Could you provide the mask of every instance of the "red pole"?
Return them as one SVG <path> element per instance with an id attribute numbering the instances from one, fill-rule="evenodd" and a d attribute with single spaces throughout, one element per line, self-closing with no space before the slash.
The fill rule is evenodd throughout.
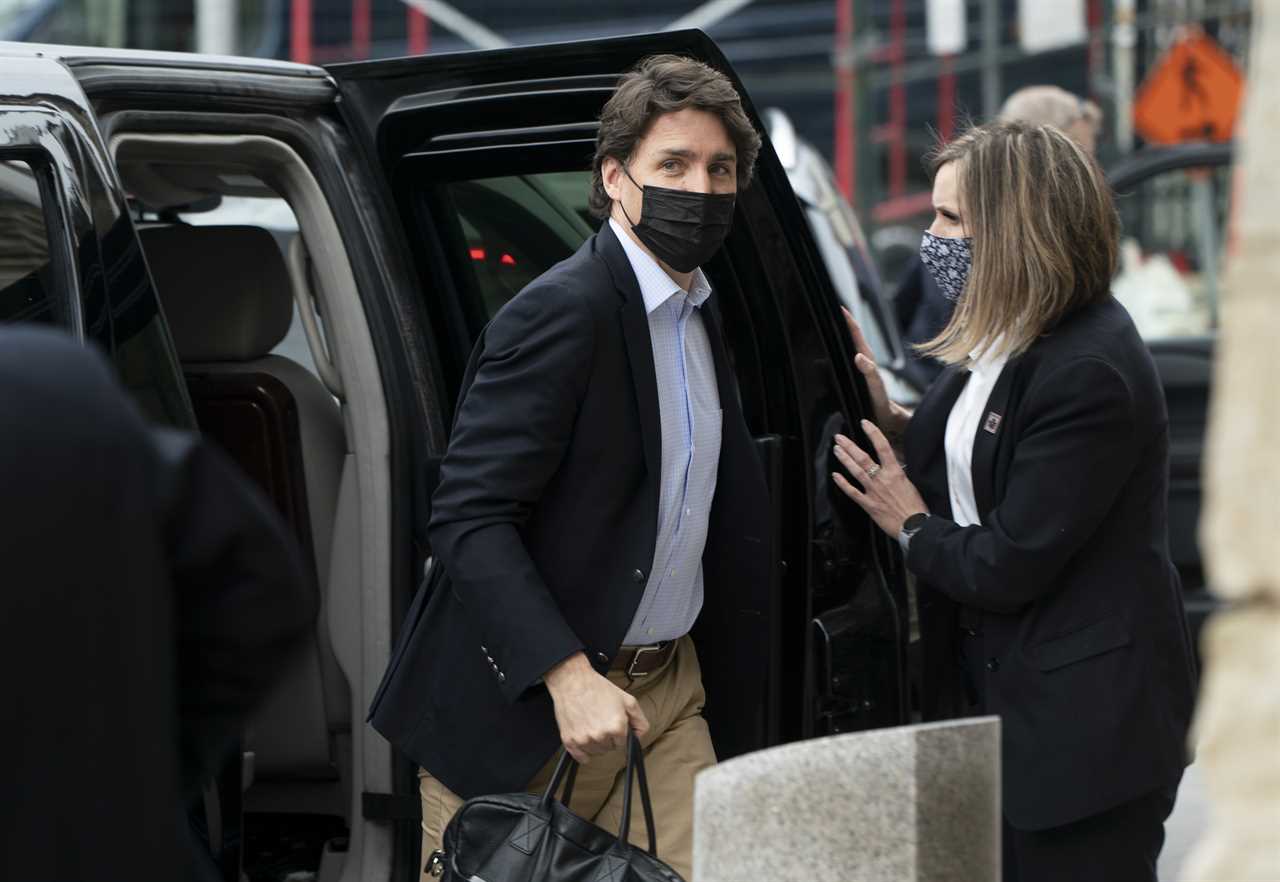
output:
<path id="1" fill-rule="evenodd" d="M 407 12 L 407 28 L 408 50 L 411 55 L 425 54 L 429 49 L 430 26 L 429 20 L 425 14 L 410 6 Z"/>
<path id="2" fill-rule="evenodd" d="M 905 59 L 906 21 L 905 0 L 894 0 L 891 15 L 891 52 L 893 75 L 893 84 L 890 91 L 889 124 L 892 134 L 889 158 L 889 194 L 892 199 L 900 196 L 905 192 L 907 171 L 905 138 L 907 119 L 907 96 L 902 70 Z"/>
<path id="3" fill-rule="evenodd" d="M 854 136 L 855 112 L 855 69 L 853 55 L 854 17 L 853 0 L 836 0 L 836 39 L 835 44 L 836 74 L 834 154 L 836 175 L 839 188 L 848 199 L 853 199 L 856 170 L 856 148 Z"/>
<path id="4" fill-rule="evenodd" d="M 351 13 L 352 53 L 353 57 L 359 59 L 366 59 L 370 57 L 372 0 L 353 0 Z"/>
<path id="5" fill-rule="evenodd" d="M 1089 0 L 1087 7 L 1087 26 L 1089 34 L 1088 53 L 1088 66 L 1090 78 L 1088 88 L 1089 94 L 1094 94 L 1097 77 L 1105 63 L 1105 53 L 1103 29 L 1104 21 L 1103 0 Z"/>
<path id="6" fill-rule="evenodd" d="M 291 59 L 296 62 L 307 64 L 311 63 L 312 57 L 312 24 L 311 20 L 312 8 L 311 0 L 292 0 L 291 7 Z"/>
<path id="7" fill-rule="evenodd" d="M 945 55 L 940 58 L 941 70 L 938 82 L 938 103 L 937 114 L 939 135 L 943 142 L 949 141 L 954 134 L 955 122 L 955 98 L 956 76 L 952 67 L 953 61 L 953 55 Z"/>

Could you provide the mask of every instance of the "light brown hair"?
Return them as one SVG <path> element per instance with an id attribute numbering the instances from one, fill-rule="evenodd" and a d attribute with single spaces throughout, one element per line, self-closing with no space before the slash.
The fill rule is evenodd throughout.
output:
<path id="1" fill-rule="evenodd" d="M 948 163 L 955 163 L 960 215 L 967 235 L 972 236 L 972 265 L 967 284 L 948 323 L 937 336 L 917 349 L 948 364 L 967 364 L 973 351 L 982 349 L 1003 335 L 997 354 L 1019 355 L 1071 311 L 1108 296 L 1117 264 L 1119 221 L 1111 190 L 1095 159 L 1055 127 L 1018 122 L 997 122 L 973 129 L 935 151 L 930 158 L 931 174 Z"/>
<path id="2" fill-rule="evenodd" d="M 589 203 L 592 213 L 601 218 L 609 216 L 611 200 L 604 188 L 602 174 L 604 159 L 611 157 L 626 163 L 657 117 L 690 108 L 708 112 L 718 117 L 735 146 L 738 190 L 746 189 L 751 180 L 761 140 L 742 107 L 740 97 L 727 76 L 703 63 L 676 55 L 657 55 L 644 58 L 621 78 L 618 87 L 603 108 L 598 133 Z"/>

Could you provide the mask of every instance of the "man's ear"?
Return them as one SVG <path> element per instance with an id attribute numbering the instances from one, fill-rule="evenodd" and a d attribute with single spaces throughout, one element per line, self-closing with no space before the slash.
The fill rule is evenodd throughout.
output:
<path id="1" fill-rule="evenodd" d="M 614 201 L 618 201 L 622 198 L 621 191 L 624 176 L 622 165 L 616 158 L 609 156 L 604 159 L 601 168 L 602 184 L 607 195 Z"/>

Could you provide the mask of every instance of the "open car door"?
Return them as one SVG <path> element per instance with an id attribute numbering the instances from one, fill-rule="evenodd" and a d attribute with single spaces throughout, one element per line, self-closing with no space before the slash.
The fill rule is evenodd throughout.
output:
<path id="1" fill-rule="evenodd" d="M 1219 287 L 1223 268 L 1234 149 L 1232 144 L 1192 144 L 1142 150 L 1109 171 L 1123 223 L 1121 268 L 1113 289 L 1130 313 L 1152 353 L 1164 388 L 1169 416 L 1170 444 L 1169 525 L 1170 552 L 1182 578 L 1187 613 L 1197 648 L 1199 630 L 1216 604 L 1205 583 L 1197 535 L 1202 499 L 1201 471 L 1218 322 Z"/>
<path id="2" fill-rule="evenodd" d="M 738 634 L 729 635 L 734 653 L 768 653 L 769 675 L 751 712 L 726 718 L 717 710 L 716 683 L 707 682 L 707 714 L 721 759 L 791 739 L 907 722 L 909 714 L 905 665 L 908 631 L 906 590 L 896 548 L 830 484 L 832 435 L 839 430 L 860 438 L 856 420 L 869 413 L 865 389 L 852 367 L 852 348 L 840 320 L 839 303 L 782 168 L 766 142 L 752 187 L 739 195 L 733 232 L 723 249 L 706 268 L 724 317 L 726 341 L 746 416 L 770 485 L 778 560 L 768 609 L 740 609 Z M 671 53 L 697 58 L 737 79 L 716 46 L 699 31 L 649 36 L 341 65 L 328 68 L 340 88 L 342 110 L 394 202 L 417 267 L 444 378 L 441 398 L 453 407 L 471 346 L 488 319 L 533 278 L 575 251 L 600 225 L 586 210 L 599 113 L 622 73 L 650 54 Z M 744 93 L 744 103 L 759 131 L 765 131 Z"/>

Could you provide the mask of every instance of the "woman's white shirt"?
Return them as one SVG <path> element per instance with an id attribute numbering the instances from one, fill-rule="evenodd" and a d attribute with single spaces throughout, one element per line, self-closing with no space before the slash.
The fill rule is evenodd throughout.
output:
<path id="1" fill-rule="evenodd" d="M 972 457 L 977 433 L 986 415 L 987 403 L 1007 360 L 1007 354 L 991 357 L 974 353 L 970 369 L 970 376 L 949 415 L 945 432 L 945 449 L 949 492 L 953 521 L 961 526 L 981 524 L 981 518 L 977 508 L 972 478 Z"/>

